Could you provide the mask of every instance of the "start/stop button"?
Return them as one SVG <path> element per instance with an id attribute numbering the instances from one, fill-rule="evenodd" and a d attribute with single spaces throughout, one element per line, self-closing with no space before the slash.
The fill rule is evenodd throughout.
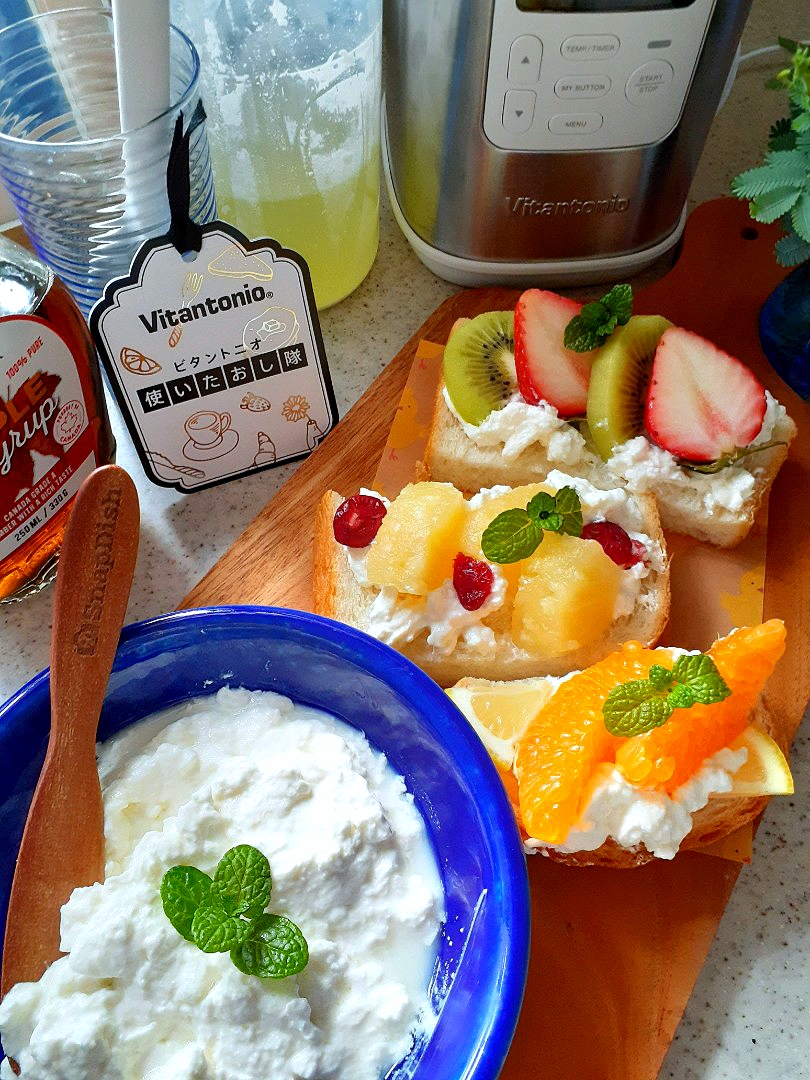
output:
<path id="1" fill-rule="evenodd" d="M 626 83 L 625 92 L 628 101 L 635 105 L 641 105 L 658 99 L 667 92 L 665 88 L 672 82 L 674 76 L 674 70 L 671 64 L 664 60 L 653 60 L 642 65 L 631 74 Z"/>

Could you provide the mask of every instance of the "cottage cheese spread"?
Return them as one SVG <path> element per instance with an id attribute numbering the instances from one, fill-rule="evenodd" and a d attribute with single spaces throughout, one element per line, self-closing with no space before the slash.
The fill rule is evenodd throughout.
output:
<path id="1" fill-rule="evenodd" d="M 556 408 L 545 402 L 535 405 L 527 404 L 517 390 L 502 407 L 490 413 L 480 425 L 473 425 L 463 420 L 456 411 L 445 388 L 442 389 L 445 403 L 468 437 L 477 445 L 483 447 L 501 447 L 505 460 L 513 461 L 530 446 L 537 445 L 543 448 L 550 464 L 571 467 L 582 467 L 584 463 L 591 468 L 598 469 L 601 463 L 596 455 L 587 449 L 585 440 L 576 427 L 559 416 Z"/>
<path id="2" fill-rule="evenodd" d="M 426 596 L 407 596 L 390 587 L 379 588 L 366 613 L 363 630 L 391 646 L 407 644 L 427 629 L 427 644 L 443 656 L 452 653 L 460 640 L 479 655 L 492 656 L 497 648 L 495 633 L 484 621 L 502 607 L 507 595 L 507 581 L 496 565 L 491 564 L 494 577 L 492 591 L 480 608 L 469 612 L 460 603 L 450 579 Z M 662 573 L 666 566 L 666 557 L 661 545 L 643 532 L 643 515 L 637 501 L 623 489 L 600 489 L 583 479 L 554 470 L 548 474 L 548 485 L 555 489 L 568 485 L 573 486 L 580 497 L 584 522 L 607 519 L 621 525 L 631 538 L 643 544 L 647 552 L 646 560 L 624 571 L 614 611 L 614 620 L 631 615 L 637 603 L 655 602 L 654 597 L 643 594 L 643 583 L 652 569 Z M 363 548 L 345 548 L 350 569 L 359 585 L 369 586 L 365 560 L 370 546 Z M 471 511 L 507 491 L 509 487 L 495 486 L 477 493 L 468 500 Z M 362 493 L 381 498 L 377 493 L 363 488 Z M 521 655 L 520 650 L 514 648 L 515 655 Z"/>
<path id="3" fill-rule="evenodd" d="M 670 796 L 663 792 L 642 789 L 629 783 L 616 767 L 607 765 L 597 777 L 579 821 L 560 845 L 550 845 L 534 839 L 525 840 L 524 846 L 528 852 L 549 849 L 567 853 L 596 850 L 610 837 L 623 847 L 630 849 L 642 843 L 657 858 L 672 859 L 692 827 L 691 814 L 705 806 L 711 795 L 731 791 L 733 774 L 747 761 L 748 752 L 744 747 L 736 751 L 726 748 L 706 760 L 698 772 Z"/>
<path id="4" fill-rule="evenodd" d="M 512 462 L 531 445 L 542 448 L 550 466 L 558 465 L 584 474 L 596 485 L 610 487 L 620 481 L 637 493 L 654 492 L 661 502 L 683 497 L 721 520 L 731 521 L 745 517 L 747 505 L 753 493 L 761 460 L 756 454 L 742 459 L 739 463 L 712 474 L 698 473 L 682 467 L 674 456 L 641 435 L 615 448 L 607 463 L 603 463 L 587 446 L 584 438 L 574 426 L 558 416 L 556 408 L 548 404 L 528 405 L 517 391 L 502 408 L 494 411 L 478 426 L 467 423 L 458 416 L 444 388 L 444 401 L 467 435 L 479 447 L 500 447 L 504 458 Z M 795 434 L 795 426 L 783 406 L 766 390 L 766 410 L 762 427 L 751 445 L 761 445 L 772 440 L 789 441 Z"/>
<path id="5" fill-rule="evenodd" d="M 762 459 L 756 453 L 745 458 L 736 465 L 725 468 L 716 473 L 706 474 L 683 468 L 672 454 L 655 445 L 642 435 L 616 448 L 607 463 L 608 471 L 625 480 L 632 490 L 640 492 L 654 492 L 661 501 L 685 498 L 691 505 L 701 506 L 706 514 L 725 521 L 732 521 L 745 516 L 747 507 L 753 494 Z M 766 411 L 761 430 L 751 445 L 761 445 L 772 440 L 789 441 L 795 433 L 795 428 L 782 405 L 766 391 Z"/>
<path id="6" fill-rule="evenodd" d="M 420 1022 L 431 1024 L 427 992 L 443 910 L 442 886 L 422 820 L 401 780 L 359 732 L 324 714 L 274 694 L 227 689 L 134 726 L 99 749 L 104 796 L 107 868 L 106 883 L 75 891 L 62 913 L 62 947 L 70 954 L 56 961 L 38 983 L 18 984 L 0 1004 L 0 1027 L 5 1048 L 22 1065 L 22 1080 L 377 1080 L 407 1052 Z M 228 847 L 249 842 L 267 855 L 274 879 L 270 910 L 290 916 L 301 928 L 309 944 L 310 962 L 301 974 L 281 980 L 264 980 L 240 973 L 225 954 L 204 954 L 177 934 L 162 911 L 158 888 L 164 871 L 174 864 L 191 863 L 210 873 Z M 1 1076 L 13 1077 L 7 1061 Z"/>

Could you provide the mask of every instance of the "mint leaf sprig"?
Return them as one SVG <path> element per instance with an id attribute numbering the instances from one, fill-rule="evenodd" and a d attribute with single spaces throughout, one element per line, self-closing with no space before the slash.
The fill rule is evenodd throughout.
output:
<path id="1" fill-rule="evenodd" d="M 678 464 L 683 467 L 694 472 L 709 474 L 713 474 L 721 471 L 725 468 L 732 467 L 736 465 L 745 458 L 758 452 L 768 450 L 778 446 L 784 446 L 789 445 L 783 440 L 772 440 L 757 445 L 737 448 L 733 451 L 723 455 L 714 462 L 702 464 L 679 459 Z"/>
<path id="2" fill-rule="evenodd" d="M 282 978 L 300 972 L 308 963 L 308 945 L 298 926 L 284 916 L 264 912 L 272 891 L 272 879 L 268 859 L 257 849 L 249 845 L 239 845 L 227 851 L 218 864 L 213 878 L 193 866 L 180 865 L 170 868 L 162 878 L 160 892 L 164 913 L 180 935 L 206 953 L 229 952 L 231 960 L 241 972 L 263 978 Z"/>
<path id="3" fill-rule="evenodd" d="M 671 670 L 659 665 L 652 665 L 647 680 L 633 680 L 623 683 L 611 690 L 602 706 L 604 725 L 611 734 L 622 737 L 631 737 L 648 732 L 664 724 L 676 708 L 689 708 L 695 704 L 714 704 L 730 696 L 731 691 L 719 673 L 711 657 L 704 654 L 692 654 L 679 657 Z"/>
<path id="4" fill-rule="evenodd" d="M 563 343 L 566 348 L 576 352 L 586 352 L 597 348 L 614 330 L 617 326 L 626 324 L 629 320 L 632 312 L 632 288 L 628 283 L 615 286 L 599 300 L 585 304 L 578 315 L 574 316 L 565 328 Z"/>
<path id="5" fill-rule="evenodd" d="M 580 499 L 574 488 L 567 486 L 558 490 L 555 495 L 540 491 L 531 499 L 525 509 L 516 508 L 505 511 L 494 518 L 484 530 L 481 540 L 482 553 L 488 561 L 500 564 L 513 563 L 529 557 L 542 542 L 544 531 L 548 531 L 577 536 L 581 535 L 583 524 Z"/>

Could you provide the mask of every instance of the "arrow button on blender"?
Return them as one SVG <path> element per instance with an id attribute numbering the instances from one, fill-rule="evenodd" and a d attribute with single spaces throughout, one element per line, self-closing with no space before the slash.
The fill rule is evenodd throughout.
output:
<path id="1" fill-rule="evenodd" d="M 526 85 L 536 84 L 539 80 L 543 49 L 542 42 L 532 35 L 520 35 L 512 44 L 510 49 L 507 73 L 507 80 L 511 83 Z"/>
<path id="2" fill-rule="evenodd" d="M 513 134 L 519 134 L 527 132 L 532 124 L 536 102 L 536 95 L 533 91 L 525 90 L 510 90 L 505 94 L 503 116 L 503 126 L 506 131 Z"/>

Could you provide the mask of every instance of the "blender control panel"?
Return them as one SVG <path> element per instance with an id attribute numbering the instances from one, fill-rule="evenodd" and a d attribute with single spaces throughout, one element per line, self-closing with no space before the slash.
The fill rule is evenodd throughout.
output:
<path id="1" fill-rule="evenodd" d="M 666 137 L 678 123 L 716 0 L 696 0 L 687 6 L 645 11 L 587 11 L 519 10 L 516 0 L 495 0 L 483 116 L 484 133 L 493 144 L 507 150 L 550 151 L 609 149 L 650 145 Z"/>

